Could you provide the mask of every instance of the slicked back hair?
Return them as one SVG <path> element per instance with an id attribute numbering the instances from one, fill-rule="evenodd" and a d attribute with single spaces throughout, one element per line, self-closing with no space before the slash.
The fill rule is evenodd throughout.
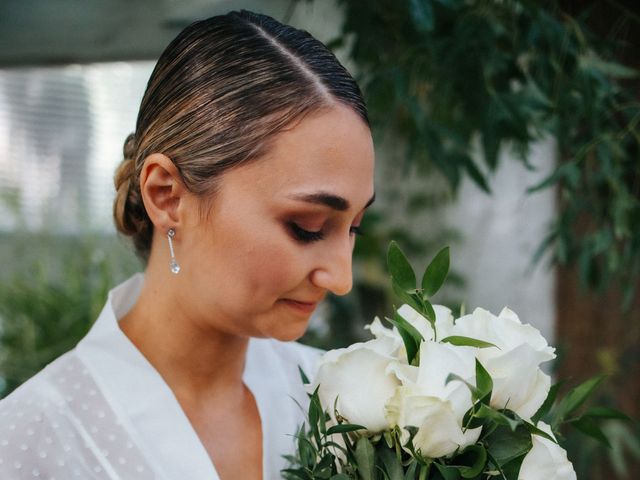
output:
<path id="1" fill-rule="evenodd" d="M 115 174 L 116 198 L 114 205 L 114 218 L 119 231 L 132 237 L 137 253 L 144 259 L 148 258 L 154 228 L 144 208 L 139 187 L 139 177 L 145 157 L 153 153 L 163 153 L 173 161 L 180 173 L 186 187 L 197 195 L 214 195 L 221 175 L 229 169 L 264 156 L 278 133 L 308 113 L 340 104 L 350 107 L 369 126 L 368 116 L 361 92 L 355 81 L 327 47 L 306 32 L 281 23 L 271 17 L 242 10 L 196 22 L 183 30 L 168 46 L 160 57 L 150 77 L 140 108 L 135 131 L 124 143 L 124 159 Z"/>

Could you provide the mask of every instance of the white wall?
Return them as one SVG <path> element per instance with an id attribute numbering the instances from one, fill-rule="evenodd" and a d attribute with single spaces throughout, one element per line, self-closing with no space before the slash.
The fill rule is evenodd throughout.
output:
<path id="1" fill-rule="evenodd" d="M 456 202 L 446 209 L 445 216 L 447 222 L 457 227 L 464 236 L 464 243 L 451 252 L 455 268 L 460 270 L 467 280 L 466 297 L 467 312 L 479 305 L 497 314 L 505 305 L 516 312 L 524 323 L 530 323 L 540 329 L 549 342 L 553 341 L 553 327 L 555 319 L 555 277 L 544 257 L 536 266 L 532 265 L 532 258 L 539 245 L 554 214 L 555 198 L 554 188 L 528 195 L 525 190 L 538 182 L 553 168 L 556 148 L 554 141 L 548 140 L 536 144 L 530 153 L 529 162 L 536 167 L 536 171 L 529 171 L 519 162 L 507 157 L 509 153 L 503 153 L 499 167 L 491 179 L 490 184 L 493 194 L 487 195 L 469 181 L 464 181 Z"/>

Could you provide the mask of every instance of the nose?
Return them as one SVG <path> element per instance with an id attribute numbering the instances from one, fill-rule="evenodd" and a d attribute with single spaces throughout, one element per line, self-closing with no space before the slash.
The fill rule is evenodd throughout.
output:
<path id="1" fill-rule="evenodd" d="M 330 291 L 336 295 L 344 295 L 350 292 L 353 284 L 352 265 L 353 245 L 351 241 L 341 242 L 341 245 L 329 248 L 323 253 L 324 257 L 319 266 L 312 273 L 311 280 L 314 285 L 320 288 Z"/>

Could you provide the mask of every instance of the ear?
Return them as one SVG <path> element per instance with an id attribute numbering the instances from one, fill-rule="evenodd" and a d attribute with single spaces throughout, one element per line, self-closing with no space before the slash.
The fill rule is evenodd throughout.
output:
<path id="1" fill-rule="evenodd" d="M 140 189 L 145 208 L 154 226 L 158 230 L 163 231 L 171 227 L 178 227 L 181 221 L 179 207 L 181 201 L 187 192 L 178 170 L 174 163 L 166 155 L 159 153 L 153 153 L 145 159 L 140 176 Z"/>

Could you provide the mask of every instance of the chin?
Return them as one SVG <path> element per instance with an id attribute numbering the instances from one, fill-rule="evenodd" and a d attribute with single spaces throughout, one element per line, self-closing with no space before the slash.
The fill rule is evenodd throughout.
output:
<path id="1" fill-rule="evenodd" d="M 269 333 L 268 337 L 281 341 L 285 342 L 290 341 L 295 341 L 299 339 L 303 336 L 306 331 L 307 323 L 301 328 L 294 327 L 285 329 L 275 329 L 277 330 Z"/>
<path id="2" fill-rule="evenodd" d="M 262 329 L 262 333 L 264 337 L 271 338 L 281 341 L 294 341 L 300 339 L 306 332 L 309 322 L 309 318 L 304 318 L 300 317 L 292 319 L 285 316 L 278 315 L 276 318 Z"/>

